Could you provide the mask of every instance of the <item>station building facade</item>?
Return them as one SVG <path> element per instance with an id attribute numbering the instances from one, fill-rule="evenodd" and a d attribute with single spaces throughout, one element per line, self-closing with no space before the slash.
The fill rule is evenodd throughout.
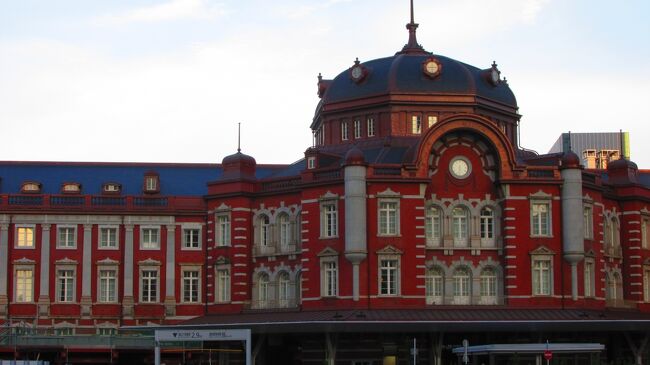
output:
<path id="1" fill-rule="evenodd" d="M 540 155 L 519 146 L 520 117 L 515 97 L 495 63 L 479 68 L 425 50 L 416 40 L 417 23 L 408 23 L 409 42 L 393 56 L 355 63 L 331 80 L 318 75 L 318 104 L 311 125 L 315 140 L 296 164 L 264 165 L 239 151 L 224 158 L 221 164 L 183 164 L 23 162 L 0 162 L 0 322 L 8 328 L 38 329 L 63 337 L 53 361 L 86 349 L 65 343 L 65 336 L 115 335 L 124 327 L 171 326 L 253 328 L 258 363 L 377 364 L 387 356 L 406 364 L 411 337 L 420 339 L 421 363 L 438 364 L 450 361 L 451 347 L 468 337 L 475 343 L 555 340 L 605 343 L 604 360 L 648 358 L 647 334 L 650 323 L 650 171 L 641 170 L 625 156 L 602 169 L 586 169 L 573 151 Z M 111 363 L 128 357 L 129 347 L 106 346 L 92 350 L 110 353 Z M 36 349 L 27 345 L 1 348 L 14 357 Z M 132 350 L 149 362 L 150 351 Z"/>

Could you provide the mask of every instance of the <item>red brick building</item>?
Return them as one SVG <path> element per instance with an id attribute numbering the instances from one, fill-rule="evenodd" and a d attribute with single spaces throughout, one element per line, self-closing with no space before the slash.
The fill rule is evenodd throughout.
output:
<path id="1" fill-rule="evenodd" d="M 0 359 L 38 354 L 57 362 L 92 358 L 96 362 L 151 360 L 151 344 L 138 346 L 116 334 L 122 326 L 178 325 L 253 329 L 257 363 L 297 363 L 378 364 L 388 358 L 407 364 L 412 338 L 419 343 L 419 364 L 437 364 L 456 360 L 450 349 L 466 337 L 474 344 L 546 341 L 605 344 L 604 360 L 647 358 L 650 317 L 650 175 L 625 158 L 610 163 L 606 170 L 585 170 L 574 153 L 540 155 L 518 146 L 520 118 L 514 94 L 494 63 L 480 68 L 425 51 L 416 41 L 416 23 L 408 23 L 409 41 L 396 55 L 354 64 L 333 79 L 318 78 L 319 102 L 311 126 L 315 139 L 300 161 L 289 165 L 257 165 L 255 159 L 240 152 L 224 158 L 221 164 L 159 164 L 0 162 L 0 323 L 7 325 L 0 343 Z M 89 346 L 80 338 L 93 334 L 116 339 Z M 35 340 L 40 334 L 57 335 L 58 341 Z M 589 363 L 594 357 L 574 355 L 576 363 Z M 184 361 L 198 361 L 207 355 L 199 351 Z M 168 362 L 184 360 L 179 354 L 169 356 Z"/>

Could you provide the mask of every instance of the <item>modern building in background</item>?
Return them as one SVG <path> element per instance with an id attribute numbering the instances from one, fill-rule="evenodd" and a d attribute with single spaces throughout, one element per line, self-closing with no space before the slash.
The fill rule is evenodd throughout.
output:
<path id="1" fill-rule="evenodd" d="M 394 55 L 367 61 L 356 60 L 334 78 L 317 77 L 319 102 L 310 125 L 315 140 L 297 163 L 266 166 L 238 151 L 216 164 L 77 163 L 69 162 L 0 162 L 0 324 L 0 359 L 40 359 L 58 363 L 154 363 L 153 332 L 157 329 L 196 331 L 206 329 L 251 329 L 255 364 L 371 365 L 388 364 L 456 364 L 464 342 L 473 363 L 540 363 L 547 340 L 556 360 L 578 364 L 638 363 L 649 361 L 650 297 L 650 175 L 627 158 L 607 157 L 607 165 L 580 160 L 584 151 L 603 151 L 622 150 L 617 136 L 607 143 L 590 143 L 589 135 L 571 134 L 570 144 L 564 136 L 551 153 L 540 155 L 521 148 L 517 139 L 521 119 L 515 96 L 495 63 L 475 67 L 425 50 L 416 40 L 417 24 L 411 19 L 407 44 Z M 197 343 L 180 340 L 161 344 L 164 364 L 243 363 L 241 344 L 207 340 Z M 282 137 L 269 135 L 269 148 L 276 148 Z"/>
<path id="2" fill-rule="evenodd" d="M 611 161 L 617 160 L 624 156 L 629 159 L 631 158 L 630 153 L 629 132 L 622 132 L 610 133 L 563 133 L 550 149 L 549 154 L 556 153 L 562 153 L 572 151 L 581 157 L 583 166 L 588 169 L 607 169 L 608 163 Z"/>

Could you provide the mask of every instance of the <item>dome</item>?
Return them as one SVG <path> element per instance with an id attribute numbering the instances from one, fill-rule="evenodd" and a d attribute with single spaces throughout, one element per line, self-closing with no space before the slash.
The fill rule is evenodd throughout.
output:
<path id="1" fill-rule="evenodd" d="M 572 151 L 569 150 L 562 155 L 561 160 L 561 168 L 566 169 L 574 168 L 579 168 L 581 167 L 581 163 L 580 159 L 578 155 Z"/>
<path id="2" fill-rule="evenodd" d="M 517 107 L 515 96 L 506 82 L 501 80 L 495 84 L 491 84 L 490 75 L 492 68 L 480 69 L 450 58 L 422 51 L 420 52 L 400 52 L 393 56 L 359 63 L 366 71 L 364 79 L 357 83 L 351 78 L 349 70 L 343 71 L 328 84 L 322 100 L 324 106 L 328 104 L 389 94 L 407 94 L 474 95 L 504 104 L 513 108 Z M 423 64 L 431 58 L 438 60 L 440 67 L 440 73 L 435 77 L 429 77 L 423 71 Z"/>
<path id="3" fill-rule="evenodd" d="M 223 172 L 222 179 L 244 179 L 255 180 L 256 160 L 252 157 L 244 154 L 239 151 L 234 154 L 225 157 L 222 161 Z"/>
<path id="4" fill-rule="evenodd" d="M 354 146 L 346 153 L 345 158 L 345 165 L 366 165 L 366 163 L 365 158 L 363 153 L 358 147 Z"/>
<path id="5" fill-rule="evenodd" d="M 237 152 L 237 153 L 227 156 L 222 160 L 222 165 L 226 166 L 227 165 L 239 164 L 244 165 L 250 166 L 251 165 L 256 165 L 256 160 L 252 157 L 247 155 L 240 152 Z"/>

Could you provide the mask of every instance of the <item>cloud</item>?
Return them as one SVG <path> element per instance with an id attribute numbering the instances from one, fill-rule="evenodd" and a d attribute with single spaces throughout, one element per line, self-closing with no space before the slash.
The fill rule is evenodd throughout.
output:
<path id="1" fill-rule="evenodd" d="M 310 4 L 308 5 L 302 4 L 298 6 L 292 6 L 284 11 L 286 17 L 293 19 L 300 19 L 308 16 L 312 14 L 317 11 L 321 11 L 341 3 L 349 3 L 355 0 L 327 0 L 329 1 L 319 2 L 316 4 Z"/>
<path id="2" fill-rule="evenodd" d="M 208 0 L 172 0 L 162 3 L 128 10 L 118 14 L 108 14 L 95 19 L 95 23 L 99 25 L 106 25 L 111 26 L 132 23 L 148 23 L 178 20 L 210 20 L 222 16 L 226 13 L 223 4 L 219 3 L 213 3 Z"/>

